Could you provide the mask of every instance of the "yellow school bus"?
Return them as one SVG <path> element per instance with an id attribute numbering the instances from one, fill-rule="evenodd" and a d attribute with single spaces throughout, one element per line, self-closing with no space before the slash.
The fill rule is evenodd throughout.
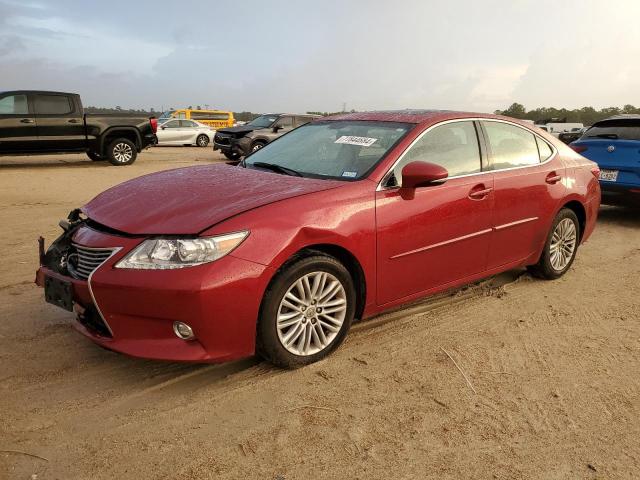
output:
<path id="1" fill-rule="evenodd" d="M 212 110 L 179 109 L 166 112 L 163 113 L 158 120 L 158 124 L 165 122 L 171 118 L 190 119 L 210 126 L 216 129 L 221 128 L 232 127 L 235 121 L 234 118 L 233 113 L 228 111 Z"/>

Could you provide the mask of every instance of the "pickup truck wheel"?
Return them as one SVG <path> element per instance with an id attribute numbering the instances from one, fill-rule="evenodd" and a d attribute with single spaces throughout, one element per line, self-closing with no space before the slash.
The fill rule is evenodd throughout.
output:
<path id="1" fill-rule="evenodd" d="M 107 159 L 94 152 L 87 152 L 87 156 L 93 161 L 103 161 Z"/>
<path id="2" fill-rule="evenodd" d="M 236 161 L 240 159 L 241 155 L 236 152 L 229 152 L 225 151 L 224 154 L 227 159 Z"/>
<path id="3" fill-rule="evenodd" d="M 209 139 L 207 135 L 201 134 L 203 135 L 199 135 L 196 140 L 196 143 L 198 147 L 207 147 L 209 143 Z"/>
<path id="4" fill-rule="evenodd" d="M 133 163 L 137 156 L 137 150 L 135 144 L 127 139 L 121 138 L 112 141 L 107 149 L 107 156 L 110 163 L 116 166 L 129 165 Z"/>

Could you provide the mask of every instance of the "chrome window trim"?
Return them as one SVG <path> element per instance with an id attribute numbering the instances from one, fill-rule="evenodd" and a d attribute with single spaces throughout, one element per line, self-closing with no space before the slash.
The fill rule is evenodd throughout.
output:
<path id="1" fill-rule="evenodd" d="M 534 131 L 517 123 L 506 120 L 489 118 L 476 117 L 468 118 L 452 119 L 439 122 L 429 127 L 410 143 L 394 163 L 383 176 L 376 189 L 376 191 L 396 190 L 402 188 L 399 186 L 383 186 L 389 179 L 394 169 L 398 165 L 409 150 L 426 134 L 436 127 L 451 123 L 455 123 L 467 121 L 474 122 L 495 122 L 508 124 L 522 129 L 532 134 L 546 143 L 552 149 L 552 155 L 543 162 L 536 164 L 513 167 L 496 170 L 487 170 L 474 173 L 447 177 L 445 181 L 473 176 L 534 167 L 547 164 L 555 158 L 558 153 L 556 147 Z"/>
<path id="2" fill-rule="evenodd" d="M 113 337 L 113 332 L 111 328 L 103 314 L 95 297 L 91 283 L 92 278 L 95 273 L 101 268 L 118 252 L 123 249 L 121 247 L 112 247 L 112 252 L 96 269 L 92 271 L 87 280 L 88 288 L 94 305 L 97 311 L 105 325 Z M 95 248 L 83 246 L 81 247 L 91 250 L 105 250 L 110 247 L 99 248 Z"/>

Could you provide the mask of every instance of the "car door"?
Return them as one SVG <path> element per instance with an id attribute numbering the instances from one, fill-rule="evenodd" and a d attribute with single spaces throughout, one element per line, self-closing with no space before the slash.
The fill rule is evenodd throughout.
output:
<path id="1" fill-rule="evenodd" d="M 37 150 L 37 130 L 35 118 L 30 109 L 27 94 L 21 93 L 6 93 L 0 95 L 0 153 L 16 153 Z"/>
<path id="2" fill-rule="evenodd" d="M 158 143 L 166 145 L 178 144 L 181 142 L 180 137 L 181 133 L 181 129 L 180 120 L 170 120 L 162 125 L 156 134 L 158 138 Z"/>
<path id="3" fill-rule="evenodd" d="M 37 122 L 38 142 L 41 150 L 66 151 L 83 150 L 86 146 L 85 130 L 82 111 L 72 95 L 52 93 L 32 94 L 35 116 Z"/>
<path id="4" fill-rule="evenodd" d="M 555 148 L 542 138 L 525 127 L 504 121 L 492 120 L 483 120 L 481 123 L 486 140 L 489 163 L 488 169 L 494 172 L 494 214 L 493 223 L 494 233 L 488 261 L 488 269 L 494 269 L 506 265 L 523 261 L 538 251 L 548 232 L 559 202 L 565 193 L 565 167 L 556 154 Z"/>
<path id="5" fill-rule="evenodd" d="M 493 197 L 493 173 L 483 171 L 481 147 L 476 122 L 469 120 L 446 122 L 429 128 L 405 151 L 376 192 L 377 264 L 377 302 L 382 305 L 464 279 L 484 271 L 490 246 Z M 402 166 L 414 161 L 423 161 L 437 164 L 447 168 L 450 177 L 440 184 L 417 188 L 411 195 L 400 189 Z"/>
<path id="6" fill-rule="evenodd" d="M 196 138 L 199 132 L 199 125 L 191 120 L 181 120 L 181 128 L 184 133 L 184 143 L 188 143 L 193 144 L 196 142 Z"/>

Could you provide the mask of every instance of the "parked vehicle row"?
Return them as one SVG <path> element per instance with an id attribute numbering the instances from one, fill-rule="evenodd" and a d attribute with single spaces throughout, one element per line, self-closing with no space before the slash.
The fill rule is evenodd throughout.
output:
<path id="1" fill-rule="evenodd" d="M 640 206 L 640 115 L 618 115 L 596 123 L 584 133 L 582 137 L 571 144 L 571 148 L 585 157 L 597 163 L 600 168 L 600 184 L 602 189 L 603 203 L 614 205 L 621 205 Z"/>
<path id="2" fill-rule="evenodd" d="M 114 165 L 128 165 L 134 162 L 138 153 L 156 142 L 157 119 L 151 118 L 142 118 L 130 116 L 98 115 L 85 115 L 79 94 L 56 92 L 21 90 L 17 91 L 0 92 L 0 155 L 69 153 L 86 152 L 90 159 L 96 161 L 107 160 Z"/>
<path id="3" fill-rule="evenodd" d="M 64 232 L 42 255 L 37 280 L 48 302 L 76 313 L 75 328 L 104 348 L 135 356 L 176 361 L 219 362 L 259 354 L 279 366 L 294 367 L 317 361 L 332 352 L 344 339 L 353 320 L 372 316 L 434 293 L 525 265 L 536 275 L 550 280 L 561 276 L 571 267 L 578 249 L 594 229 L 600 198 L 598 167 L 550 135 L 524 123 L 498 116 L 436 111 L 410 111 L 357 113 L 319 119 L 296 128 L 296 117 L 288 124 L 293 130 L 249 155 L 239 166 L 216 164 L 161 172 L 131 180 L 102 193 L 61 222 Z M 272 134 L 282 116 L 268 115 L 253 124 L 251 132 Z M 610 134 L 611 125 L 603 125 L 601 135 Z"/>

